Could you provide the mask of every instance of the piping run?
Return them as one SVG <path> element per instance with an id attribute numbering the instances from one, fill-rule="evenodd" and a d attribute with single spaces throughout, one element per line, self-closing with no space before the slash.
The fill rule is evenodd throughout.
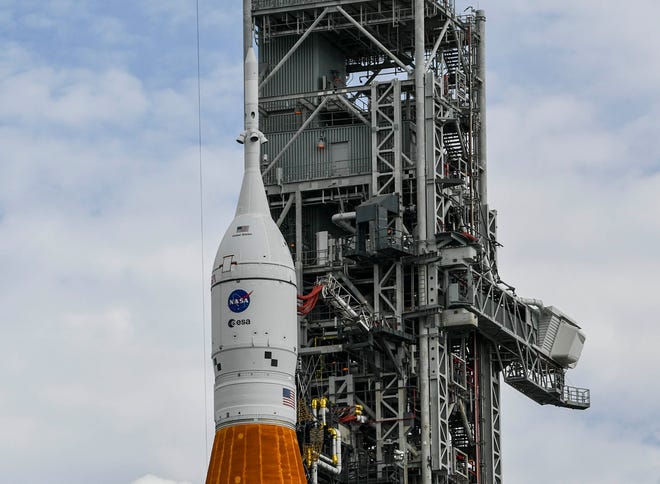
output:
<path id="1" fill-rule="evenodd" d="M 354 234 L 356 233 L 356 228 L 348 222 L 356 219 L 356 212 L 347 212 L 334 214 L 331 219 L 334 224 L 342 228 L 348 232 Z"/>
<path id="2" fill-rule="evenodd" d="M 330 428 L 329 431 L 333 439 L 332 450 L 332 459 L 322 454 L 319 455 L 318 466 L 334 474 L 339 475 L 342 469 L 341 450 L 341 434 L 338 428 Z"/>
<path id="3" fill-rule="evenodd" d="M 543 301 L 539 299 L 527 298 L 520 298 L 519 296 L 518 300 L 524 304 L 537 307 L 537 308 L 542 309 L 545 307 Z"/>
<path id="4" fill-rule="evenodd" d="M 315 457 L 314 452 L 311 448 L 307 448 L 307 459 L 308 465 L 311 469 L 311 480 L 312 484 L 318 483 L 318 469 L 319 467 L 333 474 L 337 475 L 341 474 L 342 469 L 341 448 L 341 433 L 339 429 L 330 427 L 328 430 L 332 438 L 332 458 L 319 453 Z M 321 417 L 321 424 L 324 429 L 327 425 L 328 399 L 325 397 L 312 399 L 311 405 L 313 415 L 318 424 L 319 412 Z"/>

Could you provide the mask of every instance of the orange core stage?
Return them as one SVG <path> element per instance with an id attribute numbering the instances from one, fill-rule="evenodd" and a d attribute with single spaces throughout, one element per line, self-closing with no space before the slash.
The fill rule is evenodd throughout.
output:
<path id="1" fill-rule="evenodd" d="M 216 432 L 207 477 L 205 484 L 306 484 L 306 479 L 295 431 L 283 426 L 267 424 L 243 424 L 220 429 Z"/>

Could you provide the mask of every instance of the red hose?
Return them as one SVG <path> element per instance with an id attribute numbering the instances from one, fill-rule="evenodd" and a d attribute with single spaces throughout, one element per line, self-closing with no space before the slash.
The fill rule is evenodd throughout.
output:
<path id="1" fill-rule="evenodd" d="M 308 314 L 313 310 L 315 306 L 318 301 L 319 296 L 323 288 L 323 285 L 315 285 L 309 293 L 305 295 L 297 295 L 297 298 L 300 302 L 297 309 L 298 314 L 302 316 Z"/>

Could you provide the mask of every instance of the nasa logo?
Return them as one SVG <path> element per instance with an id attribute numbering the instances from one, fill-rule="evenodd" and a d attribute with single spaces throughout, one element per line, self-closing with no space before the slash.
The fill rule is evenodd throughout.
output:
<path id="1" fill-rule="evenodd" d="M 241 319 L 237 320 L 233 319 L 228 320 L 228 327 L 233 328 L 236 326 L 246 325 L 250 325 L 252 320 L 248 319 Z"/>
<path id="2" fill-rule="evenodd" d="M 240 313 L 244 311 L 249 307 L 250 303 L 250 296 L 252 292 L 248 293 L 241 289 L 237 289 L 232 292 L 229 296 L 228 301 L 228 307 L 232 312 L 236 313 Z"/>

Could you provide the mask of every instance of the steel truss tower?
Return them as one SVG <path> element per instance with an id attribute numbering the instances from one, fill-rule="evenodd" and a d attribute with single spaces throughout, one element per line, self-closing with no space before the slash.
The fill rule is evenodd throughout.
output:
<path id="1" fill-rule="evenodd" d="M 571 318 L 538 300 L 524 299 L 500 279 L 497 267 L 496 212 L 487 205 L 485 37 L 485 15 L 479 10 L 457 16 L 452 0 L 252 0 L 252 27 L 259 52 L 261 129 L 270 141 L 264 146 L 262 168 L 272 214 L 292 249 L 301 294 L 298 386 L 299 398 L 298 432 L 310 482 L 399 483 L 502 483 L 500 435 L 500 385 L 503 380 L 538 403 L 581 409 L 589 408 L 589 390 L 565 386 L 564 373 L 578 361 L 585 337 Z"/>

